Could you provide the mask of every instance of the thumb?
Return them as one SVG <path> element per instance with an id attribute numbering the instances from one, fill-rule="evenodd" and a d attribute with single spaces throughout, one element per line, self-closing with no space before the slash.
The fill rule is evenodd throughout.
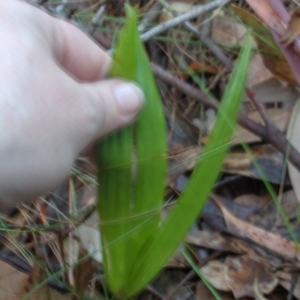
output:
<path id="1" fill-rule="evenodd" d="M 95 120 L 91 120 L 91 124 L 94 124 L 92 136 L 96 139 L 105 135 L 134 121 L 137 114 L 143 105 L 144 101 L 144 93 L 133 83 L 113 79 L 115 80 L 105 80 L 95 83 L 85 83 L 84 87 L 88 95 L 88 100 L 93 112 L 92 117 Z"/>

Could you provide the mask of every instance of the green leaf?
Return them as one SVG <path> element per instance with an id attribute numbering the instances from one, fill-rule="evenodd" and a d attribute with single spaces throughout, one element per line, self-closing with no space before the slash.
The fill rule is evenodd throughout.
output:
<path id="1" fill-rule="evenodd" d="M 151 72 L 145 50 L 139 38 L 137 27 L 137 13 L 127 5 L 127 20 L 124 28 L 120 34 L 110 75 L 136 82 L 144 90 L 146 102 L 136 124 L 125 129 L 109 137 L 100 143 L 98 148 L 99 186 L 99 212 L 101 221 L 100 228 L 102 237 L 105 275 L 110 289 L 114 296 L 120 299 L 128 299 L 143 289 L 158 273 L 179 245 L 195 220 L 198 216 L 209 195 L 220 171 L 235 125 L 240 103 L 244 90 L 251 49 L 250 38 L 247 39 L 239 57 L 220 106 L 218 116 L 214 130 L 197 166 L 190 179 L 187 189 L 179 199 L 177 204 L 163 223 L 160 218 L 160 211 L 163 205 L 164 188 L 166 177 L 166 141 L 165 122 L 161 103 L 155 81 Z"/>
<path id="2" fill-rule="evenodd" d="M 114 294 L 126 297 L 126 285 L 131 268 L 135 261 L 137 253 L 157 228 L 160 220 L 160 210 L 162 206 L 166 173 L 166 128 L 161 102 L 155 81 L 152 75 L 144 47 L 139 38 L 137 27 L 137 13 L 127 5 L 127 21 L 119 39 L 113 59 L 110 75 L 135 82 L 142 88 L 145 95 L 145 104 L 139 116 L 136 126 L 131 126 L 101 142 L 98 147 L 99 187 L 99 212 L 101 220 L 100 228 L 103 245 L 104 267 L 110 289 Z M 133 167 L 137 173 L 132 175 L 132 157 L 135 157 Z"/>
<path id="3" fill-rule="evenodd" d="M 122 283 L 122 279 L 114 274 L 125 275 L 127 271 L 126 258 L 128 243 L 125 235 L 129 229 L 127 218 L 129 214 L 131 181 L 131 144 L 134 130 L 130 127 L 108 138 L 98 146 L 98 156 L 99 160 L 98 164 L 99 172 L 98 178 L 99 184 L 99 190 L 98 195 L 99 199 L 98 204 L 101 222 L 100 229 L 102 241 L 103 249 L 104 268 L 107 275 L 107 280 L 112 291 L 118 290 Z"/>

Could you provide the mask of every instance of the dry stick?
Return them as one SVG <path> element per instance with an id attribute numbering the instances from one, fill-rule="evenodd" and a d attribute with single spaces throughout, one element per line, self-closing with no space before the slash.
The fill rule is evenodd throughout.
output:
<path id="1" fill-rule="evenodd" d="M 161 294 L 151 286 L 149 284 L 146 288 L 146 290 L 158 299 L 161 300 L 167 300 L 167 298 L 163 297 L 165 296 Z"/>
<path id="2" fill-rule="evenodd" d="M 300 155 L 294 147 L 290 145 L 285 137 L 276 127 L 270 128 L 266 128 L 256 123 L 243 115 L 239 115 L 238 121 L 240 125 L 251 132 L 260 137 L 267 142 L 271 144 L 279 151 L 284 155 L 288 146 L 290 150 L 289 159 L 298 170 L 300 170 Z M 191 85 L 172 75 L 160 67 L 152 63 L 151 64 L 152 70 L 156 77 L 174 87 L 178 89 L 185 94 L 207 106 L 212 108 L 216 108 L 216 105 L 206 95 L 196 88 Z"/>
<path id="3" fill-rule="evenodd" d="M 147 12 L 147 14 L 143 20 L 140 23 L 138 27 L 138 29 L 140 33 L 144 32 L 150 23 L 154 21 L 154 20 L 160 12 L 161 8 L 161 4 L 159 2 L 155 2 Z"/>
<path id="4" fill-rule="evenodd" d="M 279 135 L 283 136 L 281 138 L 285 140 L 286 140 L 287 146 L 285 151 L 283 154 L 290 151 L 289 149 L 290 147 L 294 149 L 297 153 L 299 153 L 289 142 L 286 138 L 281 131 L 278 130 L 278 129 L 269 118 L 267 114 L 266 110 L 262 103 L 258 102 L 255 96 L 255 93 L 250 89 L 248 88 L 246 89 L 247 95 L 254 106 L 259 113 L 263 120 L 265 124 L 266 132 L 267 137 L 272 137 L 272 135 L 276 135 L 278 140 L 279 136 L 278 138 Z M 300 171 L 298 167 L 297 169 Z"/>
<path id="5" fill-rule="evenodd" d="M 102 5 L 98 10 L 94 17 L 93 18 L 91 22 L 91 25 L 89 31 L 88 29 L 88 34 L 92 36 L 95 32 L 97 28 L 99 25 L 100 20 L 102 17 L 105 11 L 106 7 L 106 5 Z"/>
<path id="6" fill-rule="evenodd" d="M 185 23 L 184 21 L 184 26 L 189 30 L 203 42 L 220 61 L 221 61 L 228 71 L 232 71 L 233 70 L 233 66 L 232 62 L 228 59 L 221 49 L 209 38 L 198 30 L 193 24 L 188 21 L 186 21 Z"/>
<path id="7" fill-rule="evenodd" d="M 293 295 L 298 281 L 299 275 L 296 274 L 292 276 L 291 285 L 291 286 L 289 290 L 288 297 L 287 295 L 287 300 L 292 300 L 294 298 Z"/>
<path id="8" fill-rule="evenodd" d="M 228 59 L 220 48 L 209 38 L 203 34 L 193 25 L 189 22 L 184 22 L 184 26 L 197 36 L 211 51 L 220 61 L 226 67 L 229 72 L 232 72 L 234 66 L 232 62 Z M 257 110 L 260 114 L 262 118 L 266 123 L 270 123 L 270 121 L 265 110 L 264 106 L 256 100 L 255 94 L 251 89 L 247 88 L 246 92 L 251 101 L 254 105 Z"/>
<path id="9" fill-rule="evenodd" d="M 196 8 L 191 11 L 184 14 L 178 16 L 157 26 L 150 30 L 140 36 L 143 41 L 147 41 L 156 35 L 161 33 L 172 27 L 176 26 L 184 22 L 199 16 L 200 15 L 218 8 L 218 7 L 223 6 L 230 2 L 230 0 L 217 0 Z"/>
<path id="10" fill-rule="evenodd" d="M 227 70 L 231 71 L 233 70 L 233 66 L 232 62 L 228 59 L 219 47 L 209 38 L 204 34 L 198 30 L 196 26 L 195 26 L 187 20 L 183 22 L 184 26 L 198 37 L 212 52 L 224 65 L 227 69 Z M 177 13 L 175 13 L 168 3 L 167 3 L 163 0 L 164 4 L 163 4 L 166 9 L 175 16 L 175 19 L 179 19 L 181 15 Z M 232 1 L 230 0 L 229 1 L 225 1 L 222 5 L 222 6 Z M 190 14 L 195 11 L 194 10 L 193 8 L 192 12 L 189 12 L 184 15 Z M 203 12 L 203 13 L 208 12 L 208 10 Z M 197 17 L 199 16 L 198 14 Z"/>
<path id="11" fill-rule="evenodd" d="M 204 5 L 200 6 L 187 13 L 180 15 L 172 19 L 158 25 L 146 32 L 140 35 L 141 40 L 145 42 L 157 35 L 163 32 L 184 22 L 199 16 L 203 14 L 211 11 L 225 5 L 231 1 L 232 0 L 217 0 Z M 106 52 L 110 55 L 111 55 L 112 51 L 112 49 L 111 49 Z"/>

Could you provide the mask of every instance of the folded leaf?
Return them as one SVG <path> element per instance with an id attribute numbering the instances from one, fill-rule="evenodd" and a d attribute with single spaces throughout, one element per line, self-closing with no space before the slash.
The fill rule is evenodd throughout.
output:
<path id="1" fill-rule="evenodd" d="M 125 129 L 113 135 L 100 143 L 98 148 L 99 186 L 99 199 L 100 227 L 103 245 L 104 268 L 109 288 L 117 299 L 128 299 L 143 289 L 145 285 L 155 277 L 178 246 L 199 214 L 208 196 L 219 173 L 231 139 L 231 135 L 234 130 L 239 109 L 239 104 L 242 99 L 251 50 L 250 38 L 247 39 L 241 53 L 221 103 L 215 127 L 199 163 L 191 177 L 188 187 L 170 214 L 163 223 L 160 219 L 160 211 L 163 205 L 164 188 L 166 177 L 166 127 L 161 103 L 156 85 L 149 66 L 147 56 L 137 30 L 137 13 L 127 5 L 127 20 L 124 28 L 120 35 L 114 56 L 114 60 L 110 75 L 136 82 L 144 90 L 146 102 L 136 124 Z M 136 172 L 131 171 L 136 168 Z"/>
<path id="2" fill-rule="evenodd" d="M 137 27 L 137 13 L 127 5 L 127 22 L 120 36 L 113 58 L 113 62 L 110 73 L 110 77 L 118 77 L 137 83 L 142 89 L 145 95 L 145 104 L 136 124 L 111 136 L 100 143 L 98 148 L 99 186 L 99 210 L 101 221 L 100 229 L 103 243 L 104 266 L 108 283 L 112 292 L 117 295 L 123 295 L 123 290 L 127 284 L 128 275 L 138 253 L 141 247 L 149 238 L 157 228 L 160 220 L 160 210 L 162 206 L 166 173 L 166 127 L 159 93 L 149 65 L 147 56 L 143 45 L 139 38 Z M 136 171 L 132 175 L 132 168 Z M 131 157 L 135 158 L 133 163 Z"/>

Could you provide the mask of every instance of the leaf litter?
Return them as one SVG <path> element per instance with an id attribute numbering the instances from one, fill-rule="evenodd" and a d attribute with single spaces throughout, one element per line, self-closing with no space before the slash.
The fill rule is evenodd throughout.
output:
<path id="1" fill-rule="evenodd" d="M 291 149 L 287 146 L 281 150 L 254 131 L 238 126 L 236 136 L 232 138 L 232 149 L 228 155 L 214 193 L 183 243 L 205 278 L 221 295 L 222 299 L 264 299 L 279 294 L 286 298 L 289 294 L 300 300 L 300 285 L 297 273 L 300 267 L 297 240 L 300 234 L 299 217 L 299 165 L 295 168 L 290 163 L 287 171 L 287 158 Z M 2 220 L 3 233 L 1 254 L 1 270 L 0 291 L 1 297 L 41 299 L 80 299 L 86 294 L 93 300 L 108 294 L 101 264 L 99 237 L 97 230 L 99 220 L 94 212 L 95 198 L 95 164 L 84 156 L 75 163 L 73 172 L 56 190 L 54 194 L 38 199 L 33 207 L 20 207 L 18 214 Z M 245 10 L 248 15 L 247 21 L 239 14 L 226 9 L 204 14 L 192 20 L 193 24 L 234 62 L 246 31 L 253 26 L 254 38 L 257 42 L 256 53 L 250 68 L 254 70 L 248 83 L 272 124 L 299 150 L 300 144 L 295 133 L 299 132 L 297 111 L 294 106 L 299 96 L 297 88 L 299 75 L 294 67 L 298 65 L 298 59 L 293 60 L 298 46 L 293 44 L 298 35 L 296 17 L 289 18 L 276 1 L 249 1 L 249 4 L 258 15 L 253 14 L 246 5 L 240 6 L 236 10 Z M 168 186 L 164 210 L 166 214 L 183 190 L 209 136 L 214 120 L 207 117 L 207 107 L 187 94 L 167 84 L 162 78 L 157 78 L 163 100 L 168 127 L 169 165 Z M 180 25 L 150 39 L 147 44 L 150 60 L 193 87 L 198 86 L 212 99 L 220 99 L 226 85 L 229 73 L 220 57 L 216 57 L 207 45 L 183 26 Z M 211 292 L 178 251 L 169 262 L 161 275 L 139 295 L 140 299 L 211 299 Z M 58 15 L 65 15 L 74 23 L 89 32 L 93 24 L 92 19 L 101 8 L 102 1 L 87 0 L 64 4 L 47 0 L 43 7 Z M 111 1 L 95 28 L 94 37 L 103 47 L 109 48 L 124 16 L 123 1 Z M 264 116 L 249 99 L 245 98 L 241 113 L 260 126 L 267 126 Z M 204 1 L 177 2 L 169 1 L 178 14 L 189 12 L 199 5 L 205 5 Z M 172 18 L 160 2 L 151 21 L 160 24 Z M 144 14 L 140 21 L 143 22 L 155 1 L 133 1 Z M 270 184 L 277 198 L 282 214 L 270 195 L 266 182 Z M 287 1 L 286 6 L 291 15 L 296 16 L 296 6 Z M 249 23 L 253 18 L 260 19 L 265 25 Z M 245 143 L 250 147 L 252 158 L 244 147 Z M 278 37 L 273 38 L 268 28 L 272 29 Z M 286 219 L 290 225 L 290 230 L 286 225 Z M 148 23 L 147 28 L 155 25 Z"/>

